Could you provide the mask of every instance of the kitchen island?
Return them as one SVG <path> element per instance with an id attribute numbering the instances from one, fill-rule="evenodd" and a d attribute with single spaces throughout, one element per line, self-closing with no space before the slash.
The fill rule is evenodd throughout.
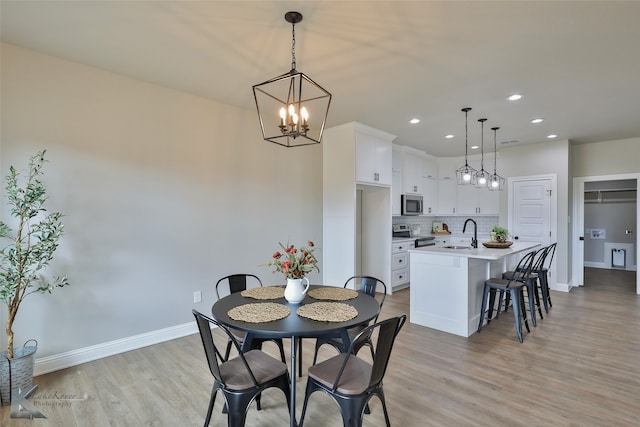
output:
<path id="1" fill-rule="evenodd" d="M 521 256 L 539 246 L 537 242 L 517 242 L 508 248 L 502 249 L 484 248 L 481 243 L 479 248 L 450 248 L 440 246 L 410 249 L 410 322 L 461 336 L 467 337 L 476 332 L 480 316 L 484 281 L 491 277 L 500 277 L 503 272 L 515 267 Z"/>

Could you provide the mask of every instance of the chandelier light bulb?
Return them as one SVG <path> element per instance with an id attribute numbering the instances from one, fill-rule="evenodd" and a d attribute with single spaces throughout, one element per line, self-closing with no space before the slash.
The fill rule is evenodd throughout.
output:
<path id="1" fill-rule="evenodd" d="M 309 116 L 307 109 L 304 107 L 301 108 L 302 125 L 307 124 Z"/>
<path id="2" fill-rule="evenodd" d="M 467 172 L 463 176 L 464 181 L 470 181 L 471 179 L 471 174 Z"/>
<path id="3" fill-rule="evenodd" d="M 284 107 L 283 106 L 280 110 L 281 126 L 283 126 L 285 125 L 286 115 L 286 111 Z"/>

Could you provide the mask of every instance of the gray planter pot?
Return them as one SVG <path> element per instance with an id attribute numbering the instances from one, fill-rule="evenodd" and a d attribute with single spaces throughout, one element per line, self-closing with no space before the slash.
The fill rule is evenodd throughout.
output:
<path id="1" fill-rule="evenodd" d="M 0 353 L 0 391 L 1 405 L 11 405 L 11 394 L 18 393 L 19 389 L 25 390 L 31 387 L 33 383 L 34 362 L 34 355 L 37 349 L 37 343 L 34 339 L 26 342 L 24 346 L 14 349 L 14 359 L 8 360 L 6 351 Z M 35 346 L 27 346 L 31 341 L 35 342 Z"/>

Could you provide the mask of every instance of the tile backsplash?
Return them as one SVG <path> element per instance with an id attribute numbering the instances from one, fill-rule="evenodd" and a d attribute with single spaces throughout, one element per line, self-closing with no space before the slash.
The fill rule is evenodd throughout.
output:
<path id="1" fill-rule="evenodd" d="M 420 227 L 421 234 L 430 234 L 432 229 L 432 222 L 435 221 L 447 224 L 450 232 L 454 235 L 461 235 L 464 223 L 468 217 L 456 216 L 437 216 L 433 217 L 419 216 L 395 216 L 391 219 L 393 224 L 408 224 Z M 498 224 L 499 216 L 472 216 L 471 218 L 475 220 L 478 228 L 477 232 L 479 236 L 489 236 L 494 225 Z M 473 232 L 473 229 L 467 229 L 467 233 Z"/>

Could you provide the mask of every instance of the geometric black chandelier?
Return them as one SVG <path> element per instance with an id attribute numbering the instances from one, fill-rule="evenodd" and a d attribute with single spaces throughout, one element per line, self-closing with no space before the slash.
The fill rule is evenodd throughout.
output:
<path id="1" fill-rule="evenodd" d="M 292 24 L 292 51 L 291 71 L 259 84 L 252 86 L 262 132 L 264 140 L 269 141 L 286 147 L 294 147 L 321 143 L 332 95 L 306 75 L 296 70 L 295 43 L 295 24 L 301 22 L 303 17 L 299 12 L 290 11 L 285 14 L 285 20 Z"/>
<path id="2" fill-rule="evenodd" d="M 458 185 L 475 185 L 476 181 L 476 177 L 477 171 L 473 168 L 468 165 L 468 113 L 471 109 L 470 107 L 466 107 L 461 110 L 465 113 L 465 164 L 461 167 L 456 170 L 457 181 Z"/>
<path id="3" fill-rule="evenodd" d="M 494 173 L 489 178 L 488 189 L 492 191 L 499 191 L 504 190 L 505 184 L 505 178 L 504 178 L 497 174 L 497 169 L 496 171 L 497 163 L 497 142 L 496 144 L 497 136 L 497 131 L 499 127 L 490 128 L 494 131 Z"/>

